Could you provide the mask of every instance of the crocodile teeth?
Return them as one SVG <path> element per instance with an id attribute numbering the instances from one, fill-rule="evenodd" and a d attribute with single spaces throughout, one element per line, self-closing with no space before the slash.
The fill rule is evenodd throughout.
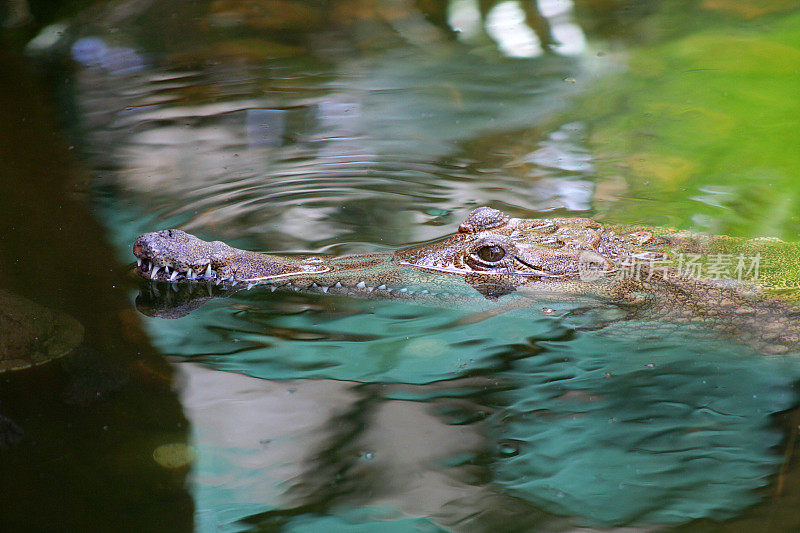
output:
<path id="1" fill-rule="evenodd" d="M 150 276 L 152 280 L 156 279 L 160 267 L 155 266 L 153 269 Z"/>
<path id="2" fill-rule="evenodd" d="M 375 287 L 370 286 L 366 288 L 369 290 L 367 291 L 372 292 L 375 288 Z"/>
<path id="3" fill-rule="evenodd" d="M 141 258 L 137 258 L 137 267 L 141 268 L 142 263 L 142 259 Z"/>
<path id="4" fill-rule="evenodd" d="M 377 289 L 382 290 L 386 290 L 387 288 L 385 284 L 383 284 L 379 286 L 378 285 Z"/>
<path id="5" fill-rule="evenodd" d="M 273 285 L 270 285 L 270 288 L 271 292 L 274 292 L 276 289 L 277 288 Z"/>
<path id="6" fill-rule="evenodd" d="M 170 276 L 170 281 L 174 281 L 177 277 L 178 275 L 178 271 L 173 271 L 171 275 Z"/>
<path id="7" fill-rule="evenodd" d="M 187 271 L 186 275 L 187 279 L 195 279 L 196 276 L 191 268 L 190 267 Z"/>
<path id="8" fill-rule="evenodd" d="M 166 276 L 170 274 L 170 270 L 169 266 L 165 266 L 164 268 Z"/>
<path id="9" fill-rule="evenodd" d="M 252 283 L 248 283 L 247 286 L 247 290 L 249 290 L 254 286 L 256 285 Z"/>
<path id="10" fill-rule="evenodd" d="M 209 263 L 205 271 L 205 276 L 207 277 L 211 277 L 212 275 L 212 268 L 210 263 Z"/>
<path id="11" fill-rule="evenodd" d="M 322 286 L 321 288 L 324 293 L 327 293 L 329 289 L 329 287 L 327 286 Z"/>
<path id="12" fill-rule="evenodd" d="M 216 286 L 217 285 L 220 285 L 222 282 L 223 281 L 222 278 L 218 277 L 217 277 L 215 281 Z"/>
<path id="13" fill-rule="evenodd" d="M 406 288 L 402 288 L 401 287 L 400 292 L 408 292 L 408 289 Z"/>
<path id="14" fill-rule="evenodd" d="M 366 286 L 364 282 L 363 281 L 359 281 L 361 282 L 357 283 L 356 287 L 362 289 L 366 288 Z"/>
<path id="15" fill-rule="evenodd" d="M 333 286 L 336 288 L 341 288 L 342 286 L 343 285 L 339 282 L 338 282 Z"/>
<path id="16" fill-rule="evenodd" d="M 315 289 L 319 287 L 316 282 L 315 284 L 315 282 L 311 284 L 310 288 Z"/>

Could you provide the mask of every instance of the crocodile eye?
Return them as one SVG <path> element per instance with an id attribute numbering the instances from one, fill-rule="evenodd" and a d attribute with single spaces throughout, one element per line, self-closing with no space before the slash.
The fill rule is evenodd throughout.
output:
<path id="1" fill-rule="evenodd" d="M 506 254 L 505 250 L 501 247 L 497 245 L 488 245 L 480 248 L 477 253 L 478 257 L 482 260 L 490 263 L 494 263 L 498 262 L 504 258 Z"/>

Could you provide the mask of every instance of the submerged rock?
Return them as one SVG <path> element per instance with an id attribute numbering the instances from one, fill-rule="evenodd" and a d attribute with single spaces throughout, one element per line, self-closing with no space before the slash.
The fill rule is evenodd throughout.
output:
<path id="1" fill-rule="evenodd" d="M 0 373 L 9 371 L 22 369 L 43 364 L 68 354 L 83 341 L 84 328 L 77 320 L 62 312 L 46 308 L 17 296 L 7 291 L 0 290 Z"/>

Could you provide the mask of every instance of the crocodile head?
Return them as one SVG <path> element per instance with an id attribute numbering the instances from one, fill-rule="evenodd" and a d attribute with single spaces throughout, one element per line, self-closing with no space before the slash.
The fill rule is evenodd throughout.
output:
<path id="1" fill-rule="evenodd" d="M 353 286 L 357 288 L 423 286 L 440 275 L 461 277 L 485 296 L 495 297 L 514 290 L 521 285 L 596 280 L 614 272 L 621 259 L 656 254 L 663 243 L 646 231 L 614 232 L 587 218 L 561 218 L 539 219 L 513 218 L 496 209 L 480 207 L 471 212 L 455 234 L 438 241 L 389 252 L 350 256 L 284 256 L 240 250 L 218 241 L 208 242 L 180 230 L 165 230 L 141 235 L 132 247 L 138 263 L 137 273 L 151 280 L 176 282 L 211 280 L 217 283 L 252 283 L 281 281 L 302 288 L 309 286 Z"/>
<path id="2" fill-rule="evenodd" d="M 382 274 L 385 278 L 387 270 L 411 269 L 446 274 L 465 276 L 470 284 L 481 279 L 499 280 L 499 276 L 516 280 L 514 284 L 532 281 L 554 281 L 568 279 L 591 272 L 602 273 L 614 267 L 610 256 L 598 247 L 604 242 L 601 226 L 591 219 L 530 219 L 512 218 L 500 211 L 486 207 L 480 207 L 471 212 L 455 234 L 440 241 L 387 253 L 382 253 L 347 258 L 308 256 L 280 256 L 237 249 L 219 241 L 207 242 L 183 231 L 174 229 L 142 234 L 132 247 L 137 260 L 137 271 L 141 276 L 154 280 L 171 282 L 202 279 L 253 283 L 281 278 L 303 278 L 313 280 L 314 276 L 333 271 L 365 277 L 364 268 L 373 268 L 377 260 L 383 265 Z M 362 257 L 360 262 L 351 258 Z"/>
<path id="3" fill-rule="evenodd" d="M 152 280 L 176 282 L 210 279 L 218 282 L 270 282 L 276 279 L 298 280 L 302 285 L 344 285 L 353 279 L 354 285 L 375 286 L 412 279 L 437 274 L 463 276 L 468 283 L 487 295 L 505 292 L 511 288 L 535 282 L 592 281 L 613 272 L 621 258 L 650 253 L 661 244 L 647 232 L 616 233 L 605 229 L 596 221 L 585 218 L 524 219 L 511 217 L 496 209 L 481 207 L 471 212 L 455 234 L 438 241 L 394 251 L 356 256 L 283 256 L 240 250 L 218 241 L 208 242 L 180 230 L 165 230 L 141 235 L 132 247 L 138 263 L 137 273 Z"/>

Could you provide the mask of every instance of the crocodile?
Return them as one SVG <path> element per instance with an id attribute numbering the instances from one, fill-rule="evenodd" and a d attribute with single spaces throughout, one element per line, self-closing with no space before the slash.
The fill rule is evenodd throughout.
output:
<path id="1" fill-rule="evenodd" d="M 538 301 L 588 297 L 615 305 L 631 318 L 695 324 L 731 336 L 763 353 L 776 354 L 800 351 L 799 266 L 800 244 L 768 239 L 743 240 L 724 236 L 698 235 L 661 228 L 605 225 L 591 218 L 515 218 L 491 207 L 479 207 L 469 214 L 456 233 L 437 241 L 385 252 L 337 256 L 267 254 L 234 248 L 220 241 L 207 242 L 181 230 L 173 229 L 143 234 L 137 238 L 132 249 L 137 259 L 136 271 L 143 279 L 176 285 L 205 283 L 208 287 L 219 286 L 228 293 L 263 284 L 276 288 L 354 295 L 369 298 L 442 299 L 455 303 L 469 302 L 469 295 L 497 300 L 513 292 Z M 703 265 L 713 275 L 702 277 Z"/>

